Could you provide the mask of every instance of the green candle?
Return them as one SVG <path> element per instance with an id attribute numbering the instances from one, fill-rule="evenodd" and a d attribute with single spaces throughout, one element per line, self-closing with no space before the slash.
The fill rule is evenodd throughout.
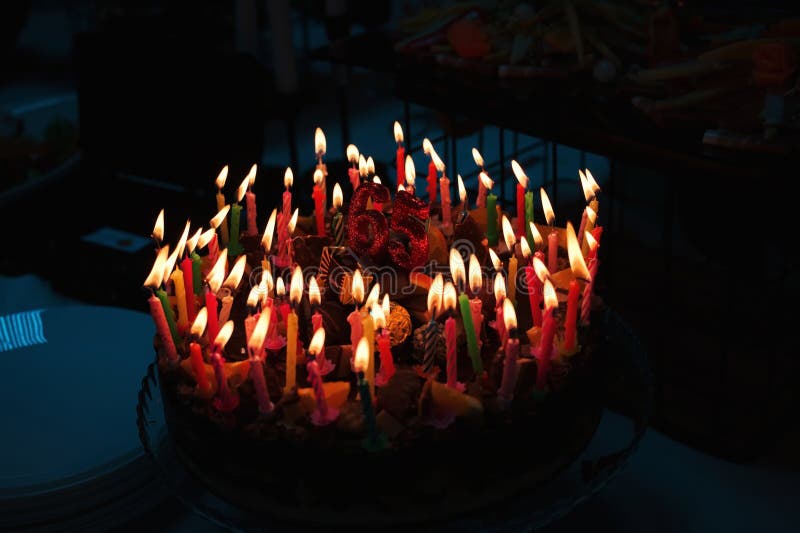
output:
<path id="1" fill-rule="evenodd" d="M 202 259 L 196 252 L 192 252 L 190 256 L 192 263 L 193 285 L 193 290 L 196 296 L 203 296 L 202 264 Z"/>
<path id="2" fill-rule="evenodd" d="M 529 191 L 525 193 L 525 215 L 526 221 L 525 228 L 528 245 L 533 252 L 536 248 L 532 233 L 530 227 L 530 222 L 533 222 L 534 218 L 534 211 L 533 192 Z"/>
<path id="3" fill-rule="evenodd" d="M 482 374 L 483 370 L 475 327 L 473 323 L 471 310 L 469 300 L 466 294 L 461 294 L 458 299 L 464 328 L 467 340 L 468 353 L 471 359 L 474 372 L 478 375 Z"/>
<path id="4" fill-rule="evenodd" d="M 241 206 L 237 203 L 232 205 L 230 212 L 230 229 L 228 251 L 229 256 L 237 257 L 244 251 L 239 242 L 239 227 L 241 215 Z"/>
<path id="5" fill-rule="evenodd" d="M 171 306 L 166 292 L 162 289 L 158 289 L 155 293 L 161 302 L 172 337 L 176 347 L 181 345 L 182 341 L 177 329 L 174 312 Z"/>
<path id="6" fill-rule="evenodd" d="M 497 200 L 497 196 L 491 193 L 489 193 L 486 200 L 487 212 L 487 237 L 489 246 L 494 246 L 498 244 L 497 213 L 496 204 Z"/>
<path id="7" fill-rule="evenodd" d="M 388 444 L 386 434 L 378 431 L 372 399 L 370 392 L 370 386 L 368 381 L 366 380 L 363 372 L 358 372 L 358 387 L 367 428 L 367 437 L 362 441 L 362 445 L 369 451 L 378 451 L 386 448 Z"/>

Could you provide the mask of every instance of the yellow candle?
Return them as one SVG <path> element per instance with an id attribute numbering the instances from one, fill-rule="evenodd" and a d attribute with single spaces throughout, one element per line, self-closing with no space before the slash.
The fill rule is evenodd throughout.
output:
<path id="1" fill-rule="evenodd" d="M 512 303 L 516 304 L 516 288 L 517 266 L 517 260 L 516 256 L 512 256 L 509 260 L 508 281 L 508 291 L 507 296 L 511 301 Z"/>
<path id="2" fill-rule="evenodd" d="M 286 351 L 287 355 L 286 362 L 286 390 L 292 389 L 296 382 L 296 358 L 298 327 L 298 316 L 293 308 L 287 318 L 287 347 Z"/>
<path id="3" fill-rule="evenodd" d="M 178 311 L 178 325 L 181 330 L 185 330 L 189 326 L 185 290 L 183 272 L 179 269 L 176 269 L 170 277 L 173 283 Z"/>
<path id="4" fill-rule="evenodd" d="M 370 397 L 374 399 L 375 389 L 375 370 L 374 347 L 375 342 L 374 337 L 374 322 L 371 313 L 367 312 L 362 320 L 362 336 L 367 339 L 368 355 L 368 362 L 365 374 L 365 378 L 368 380 L 370 392 Z"/>

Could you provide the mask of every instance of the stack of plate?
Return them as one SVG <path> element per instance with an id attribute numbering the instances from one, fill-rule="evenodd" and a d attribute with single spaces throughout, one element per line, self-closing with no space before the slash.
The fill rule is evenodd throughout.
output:
<path id="1" fill-rule="evenodd" d="M 143 371 L 153 359 L 152 322 L 146 314 L 106 307 L 72 306 L 0 316 L 0 481 L 0 530 L 39 529 L 88 529 L 105 530 L 122 524 L 160 503 L 167 493 L 140 444 L 135 420 L 137 396 Z"/>

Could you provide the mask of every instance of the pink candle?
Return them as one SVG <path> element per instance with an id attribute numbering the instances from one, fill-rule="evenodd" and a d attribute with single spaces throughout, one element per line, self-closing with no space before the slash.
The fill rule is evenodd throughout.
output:
<path id="1" fill-rule="evenodd" d="M 525 198 L 525 188 L 519 182 L 516 186 L 516 197 L 517 219 L 517 235 L 519 239 L 526 235 L 526 231 Z"/>
<path id="2" fill-rule="evenodd" d="M 316 231 L 318 236 L 325 236 L 325 218 L 324 220 L 325 213 L 324 206 L 325 196 L 321 184 L 316 186 L 315 184 L 312 195 L 314 200 L 315 207 Z"/>
<path id="3" fill-rule="evenodd" d="M 153 294 L 148 300 L 150 311 L 157 333 L 161 339 L 166 354 L 169 361 L 174 362 L 178 362 L 178 355 L 176 349 L 166 318 L 161 301 Z"/>
<path id="4" fill-rule="evenodd" d="M 431 160 L 428 166 L 428 172 L 427 181 L 428 185 L 427 190 L 429 197 L 429 203 L 432 204 L 436 201 L 437 193 L 437 171 L 435 163 Z"/>
<path id="5" fill-rule="evenodd" d="M 574 279 L 569 282 L 569 287 L 565 325 L 564 350 L 568 352 L 574 349 L 576 345 L 576 332 L 578 307 L 579 289 L 578 281 Z"/>
<path id="6" fill-rule="evenodd" d="M 449 228 L 451 225 L 451 209 L 450 186 L 450 180 L 444 174 L 440 180 L 441 199 L 442 211 L 442 222 L 445 229 Z"/>
<path id="7" fill-rule="evenodd" d="M 518 376 L 519 341 L 517 337 L 515 329 L 513 334 L 509 338 L 505 344 L 504 350 L 505 354 L 501 385 L 498 391 L 498 397 L 506 403 L 512 402 L 513 398 Z"/>
<path id="8" fill-rule="evenodd" d="M 593 286 L 597 274 L 599 262 L 595 256 L 589 263 L 589 269 L 591 277 L 591 280 L 585 285 L 581 304 L 581 322 L 585 324 L 590 324 L 591 303 L 593 295 Z"/>
<path id="9" fill-rule="evenodd" d="M 381 364 L 380 375 L 380 384 L 387 384 L 395 372 L 395 368 L 391 351 L 391 343 L 389 331 L 385 328 L 382 328 L 377 340 Z"/>
<path id="10" fill-rule="evenodd" d="M 553 341 L 556 327 L 556 323 L 554 315 L 554 307 L 548 307 L 545 311 L 543 322 L 542 336 L 540 341 L 538 363 L 536 383 L 536 388 L 541 391 L 545 390 L 547 382 L 547 378 L 553 346 Z"/>
<path id="11" fill-rule="evenodd" d="M 193 263 L 190 257 L 187 256 L 181 263 L 181 269 L 183 273 L 187 312 L 189 321 L 193 321 L 196 316 L 196 309 L 193 282 Z"/>
<path id="12" fill-rule="evenodd" d="M 216 232 L 215 232 L 208 244 L 208 256 L 211 264 L 215 264 L 219 256 L 219 251 L 218 240 Z"/>
<path id="13" fill-rule="evenodd" d="M 552 231 L 548 236 L 548 270 L 552 273 L 557 272 L 558 266 L 558 236 L 556 232 Z"/>
<path id="14" fill-rule="evenodd" d="M 316 425 L 326 425 L 335 420 L 338 415 L 338 410 L 329 407 L 327 403 L 323 383 L 316 360 L 310 360 L 307 365 L 308 377 L 314 391 L 316 406 L 315 410 L 311 416 L 312 423 Z"/>
<path id="15" fill-rule="evenodd" d="M 445 332 L 447 375 L 447 386 L 454 388 L 458 388 L 457 371 L 456 335 L 456 327 L 455 320 L 452 315 L 446 320 L 444 334 Z"/>
<path id="16" fill-rule="evenodd" d="M 213 343 L 219 331 L 218 312 L 218 304 L 216 296 L 209 288 L 206 288 L 205 299 L 208 317 L 207 322 L 206 337 L 209 342 Z"/>
<path id="17" fill-rule="evenodd" d="M 313 331 L 315 332 L 320 329 L 323 325 L 323 318 L 321 314 L 316 310 L 311 317 Z M 318 370 L 322 369 L 327 361 L 325 357 L 325 349 L 323 344 L 316 355 L 316 359 L 318 363 Z"/>
<path id="18" fill-rule="evenodd" d="M 191 342 L 189 347 L 190 349 L 190 360 L 193 372 L 194 372 L 199 392 L 202 394 L 208 394 L 211 389 L 206 373 L 205 366 L 200 345 L 195 342 Z"/>
<path id="19" fill-rule="evenodd" d="M 246 191 L 247 224 L 247 235 L 257 235 L 258 231 L 257 226 L 257 222 L 256 195 L 250 191 Z"/>
<path id="20" fill-rule="evenodd" d="M 277 318 L 277 311 L 276 311 L 273 298 L 267 296 L 262 307 L 262 312 L 270 312 L 270 321 L 267 332 L 267 339 L 272 339 L 276 336 L 277 326 L 278 321 Z"/>
<path id="21" fill-rule="evenodd" d="M 501 345 L 505 345 L 507 332 L 506 331 L 504 322 L 503 303 L 504 300 L 500 300 L 497 305 L 496 309 L 496 313 L 495 328 L 501 341 Z"/>
<path id="22" fill-rule="evenodd" d="M 487 190 L 481 179 L 479 177 L 478 182 L 479 187 L 476 204 L 477 208 L 486 209 L 486 200 Z"/>
<path id="23" fill-rule="evenodd" d="M 348 169 L 348 174 L 351 185 L 354 192 L 360 184 L 360 175 L 358 170 L 355 166 Z"/>
<path id="24" fill-rule="evenodd" d="M 405 151 L 403 145 L 398 141 L 398 147 L 396 153 L 397 183 L 398 187 L 405 184 Z"/>
<path id="25" fill-rule="evenodd" d="M 257 313 L 254 315 L 250 315 L 246 317 L 244 323 L 247 343 L 249 343 L 256 325 L 258 319 L 261 313 Z M 263 350 L 259 355 L 259 356 L 263 356 Z"/>
<path id="26" fill-rule="evenodd" d="M 214 370 L 218 388 L 218 392 L 217 397 L 214 401 L 214 407 L 221 412 L 229 412 L 236 408 L 239 403 L 238 396 L 230 392 L 224 370 L 224 359 L 220 353 L 221 347 L 215 345 L 214 350 L 211 356 L 211 362 Z"/>
<path id="27" fill-rule="evenodd" d="M 533 322 L 533 326 L 541 327 L 543 318 L 542 314 L 541 305 L 542 296 L 541 291 L 541 282 L 535 272 L 534 268 L 530 265 L 525 267 L 531 313 Z"/>

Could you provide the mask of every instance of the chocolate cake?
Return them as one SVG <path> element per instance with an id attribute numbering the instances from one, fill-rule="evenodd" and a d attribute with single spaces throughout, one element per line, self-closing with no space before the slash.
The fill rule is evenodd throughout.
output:
<path id="1" fill-rule="evenodd" d="M 326 229 L 336 214 L 344 215 L 344 243 L 334 243 L 335 229 L 314 236 L 314 220 L 301 217 L 283 244 L 242 231 L 239 242 L 244 250 L 244 282 L 233 281 L 221 290 L 213 271 L 226 261 L 210 254 L 197 263 L 206 282 L 203 291 L 194 291 L 195 317 L 215 312 L 200 305 L 230 293 L 232 330 L 229 340 L 221 342 L 193 317 L 193 324 L 170 336 L 153 310 L 158 332 L 155 341 L 160 383 L 170 435 L 185 467 L 213 493 L 240 507 L 278 521 L 305 526 L 360 526 L 428 524 L 487 509 L 491 504 L 553 478 L 579 455 L 595 432 L 601 412 L 592 377 L 599 362 L 593 355 L 603 333 L 591 326 L 592 306 L 585 303 L 579 319 L 575 314 L 580 301 L 593 295 L 587 277 L 597 269 L 575 267 L 575 230 L 538 227 L 541 234 L 558 234 L 558 272 L 538 271 L 545 288 L 545 301 L 528 300 L 525 267 L 531 250 L 511 242 L 487 245 L 485 210 L 452 213 L 452 228 L 424 219 L 427 259 L 418 265 L 399 265 L 388 252 L 355 253 L 352 231 L 367 231 L 365 243 L 375 242 L 374 229 L 348 224 L 355 211 L 352 205 L 325 213 Z M 453 246 L 470 248 L 464 258 L 474 257 L 489 280 L 469 289 L 463 277 L 436 297 L 444 278 L 451 277 L 444 263 Z M 468 294 L 483 311 L 477 329 L 478 352 L 472 356 L 468 322 L 446 294 Z M 349 318 L 356 310 L 378 330 L 358 341 L 371 354 L 370 371 L 361 345 L 354 354 Z M 492 291 L 496 270 L 508 272 L 512 256 L 519 264 L 515 297 Z M 279 294 L 262 271 L 289 288 L 293 272 L 302 273 L 303 296 Z M 396 197 L 371 210 L 390 221 L 398 212 Z M 292 316 L 296 316 L 297 345 L 292 356 L 288 352 Z M 311 342 L 316 329 L 324 328 L 324 352 Z M 548 321 L 556 329 L 549 350 L 544 350 Z M 377 302 L 365 306 L 363 297 L 376 285 Z M 168 321 L 175 312 L 176 294 L 163 309 Z M 545 305 L 544 325 L 533 316 L 535 305 Z M 497 305 L 506 310 L 503 326 L 496 323 Z M 567 318 L 574 322 L 575 340 L 568 341 Z M 289 262 L 281 266 L 282 246 L 288 246 Z M 365 280 L 363 295 L 356 290 L 356 277 Z M 161 282 L 151 274 L 148 285 L 155 290 Z M 455 323 L 455 336 L 447 336 Z"/>

